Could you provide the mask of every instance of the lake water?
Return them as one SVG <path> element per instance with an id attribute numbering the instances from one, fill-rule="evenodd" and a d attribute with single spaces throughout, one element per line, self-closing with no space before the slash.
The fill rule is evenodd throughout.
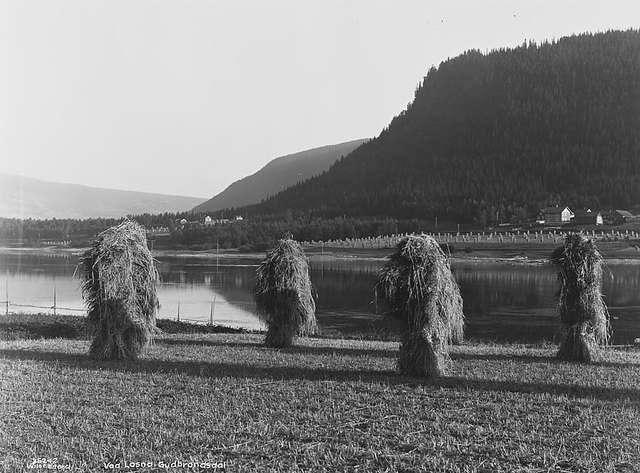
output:
<path id="1" fill-rule="evenodd" d="M 515 340 L 533 342 L 552 339 L 557 330 L 556 301 L 558 286 L 555 274 L 551 267 L 497 263 L 454 263 L 453 268 L 463 294 L 468 336 L 494 340 Z M 179 311 L 181 320 L 208 321 L 212 315 L 214 323 L 254 329 L 264 328 L 255 311 L 252 295 L 257 260 L 242 258 L 221 258 L 217 260 L 198 258 L 161 257 L 158 262 L 161 281 L 159 292 L 161 318 L 177 318 Z M 376 333 L 383 336 L 395 333 L 397 328 L 385 318 L 376 314 L 376 308 L 372 301 L 372 289 L 382 261 L 362 260 L 311 260 L 312 279 L 318 293 L 317 316 L 323 330 L 354 336 L 365 333 Z M 55 291 L 57 314 L 81 314 L 84 306 L 79 292 L 79 281 L 73 278 L 77 257 L 55 255 L 26 255 L 0 254 L 0 300 L 6 300 L 5 292 L 8 288 L 11 312 L 36 312 L 51 313 Z M 611 317 L 614 343 L 631 343 L 640 333 L 640 264 L 608 265 L 603 287 Z M 5 307 L 3 303 L 0 313 L 4 313 Z"/>

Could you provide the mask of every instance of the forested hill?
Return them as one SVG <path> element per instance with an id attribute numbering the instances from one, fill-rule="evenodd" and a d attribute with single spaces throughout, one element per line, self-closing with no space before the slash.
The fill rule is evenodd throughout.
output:
<path id="1" fill-rule="evenodd" d="M 472 50 L 432 68 L 416 90 L 414 101 L 376 138 L 364 144 L 319 176 L 289 189 L 262 203 L 245 209 L 246 214 L 283 214 L 290 211 L 321 216 L 383 216 L 451 219 L 488 223 L 534 215 L 541 206 L 554 203 L 594 207 L 626 207 L 640 202 L 640 31 L 628 31 L 578 35 L 543 44 L 525 44 L 517 48 L 496 50 L 486 54 Z"/>
<path id="2" fill-rule="evenodd" d="M 212 212 L 222 209 L 233 207 L 239 207 L 257 203 L 264 199 L 274 195 L 299 181 L 303 181 L 327 170 L 335 161 L 348 154 L 367 140 L 360 139 L 351 141 L 307 150 L 273 159 L 257 172 L 233 183 L 223 191 L 207 201 L 194 208 L 193 212 Z"/>

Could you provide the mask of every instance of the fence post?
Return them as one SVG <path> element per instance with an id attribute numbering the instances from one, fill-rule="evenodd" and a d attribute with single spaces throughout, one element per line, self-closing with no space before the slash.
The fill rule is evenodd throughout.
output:
<path id="1" fill-rule="evenodd" d="M 213 325 L 213 321 L 215 308 L 216 299 L 216 295 L 215 294 L 211 302 L 210 319 L 209 325 Z"/>
<path id="2" fill-rule="evenodd" d="M 56 310 L 57 300 L 56 287 L 54 284 L 53 299 L 53 315 L 55 316 L 57 315 Z"/>
<path id="3" fill-rule="evenodd" d="M 6 297 L 5 304 L 5 315 L 8 316 L 9 314 L 9 294 L 8 283 L 8 279 L 7 277 L 5 284 L 5 293 Z"/>
<path id="4" fill-rule="evenodd" d="M 178 301 L 177 308 L 177 320 L 179 323 L 180 319 L 180 301 Z"/>

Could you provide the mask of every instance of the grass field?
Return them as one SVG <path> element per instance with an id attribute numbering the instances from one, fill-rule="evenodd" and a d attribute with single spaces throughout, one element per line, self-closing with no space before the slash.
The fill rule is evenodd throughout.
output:
<path id="1" fill-rule="evenodd" d="M 93 362 L 86 356 L 89 340 L 52 338 L 0 341 L 0 456 L 4 472 L 28 471 L 27 466 L 38 458 L 53 459 L 74 471 L 108 471 L 104 463 L 120 464 L 120 471 L 213 471 L 205 468 L 223 461 L 227 471 L 370 471 L 535 472 L 562 471 L 579 472 L 640 471 L 640 352 L 636 350 L 607 350 L 605 362 L 592 366 L 575 365 L 553 360 L 554 348 L 517 345 L 465 345 L 454 348 L 450 375 L 431 382 L 401 377 L 394 372 L 397 344 L 390 342 L 303 339 L 296 348 L 277 350 L 261 347 L 261 334 L 164 334 L 138 362 Z M 159 469 L 158 464 L 180 461 L 212 462 L 196 468 Z M 154 462 L 154 467 L 136 467 L 134 462 Z"/>

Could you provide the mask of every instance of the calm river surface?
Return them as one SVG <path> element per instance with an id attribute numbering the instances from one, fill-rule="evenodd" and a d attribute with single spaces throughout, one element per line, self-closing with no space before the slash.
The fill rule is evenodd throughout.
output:
<path id="1" fill-rule="evenodd" d="M 467 335 L 476 338 L 533 342 L 553 339 L 557 326 L 555 308 L 558 286 L 554 272 L 550 267 L 486 262 L 478 263 L 454 262 L 453 267 L 462 292 L 468 325 Z M 237 257 L 214 259 L 179 257 L 161 257 L 158 264 L 162 282 L 159 291 L 161 318 L 176 318 L 179 310 L 181 320 L 209 320 L 213 308 L 213 323 L 249 328 L 264 328 L 255 313 L 252 293 L 257 260 Z M 319 295 L 317 314 L 322 329 L 354 336 L 365 333 L 391 334 L 396 328 L 377 313 L 372 301 L 372 290 L 381 261 L 363 260 L 337 260 L 323 261 L 312 259 L 312 279 Z M 52 307 L 55 289 L 57 314 L 83 314 L 78 280 L 73 277 L 77 258 L 67 256 L 2 254 L 0 258 L 0 300 L 5 300 L 5 293 L 8 288 L 11 312 L 34 312 L 53 313 L 52 309 L 27 306 Z M 638 264 L 608 265 L 604 282 L 604 291 L 611 316 L 614 343 L 632 343 L 640 334 L 640 268 Z"/>

